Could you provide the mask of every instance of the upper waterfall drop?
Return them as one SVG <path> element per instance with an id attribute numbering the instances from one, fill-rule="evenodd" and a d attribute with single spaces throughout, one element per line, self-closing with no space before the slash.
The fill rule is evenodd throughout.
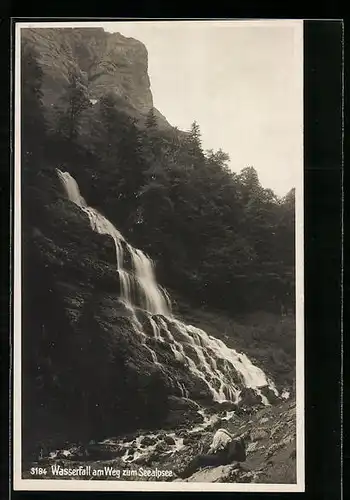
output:
<path id="1" fill-rule="evenodd" d="M 130 308 L 139 307 L 152 314 L 161 314 L 165 316 L 171 316 L 170 302 L 167 293 L 158 286 L 155 278 L 153 262 L 140 250 L 136 249 L 126 242 L 123 236 L 114 226 L 114 225 L 97 210 L 88 206 L 84 198 L 81 194 L 77 183 L 73 177 L 67 172 L 63 172 L 59 169 L 56 169 L 59 177 L 65 189 L 68 198 L 77 205 L 88 215 L 92 229 L 101 234 L 110 235 L 113 239 L 115 244 L 117 269 L 120 280 L 120 299 Z M 124 265 L 124 257 L 125 251 L 129 252 L 131 259 L 132 269 L 126 269 Z"/>

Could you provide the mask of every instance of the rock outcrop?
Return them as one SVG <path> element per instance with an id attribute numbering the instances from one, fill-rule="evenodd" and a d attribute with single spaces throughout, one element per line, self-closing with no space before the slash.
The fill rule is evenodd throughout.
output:
<path id="1" fill-rule="evenodd" d="M 21 29 L 23 43 L 31 43 L 35 48 L 38 54 L 38 61 L 43 72 L 43 100 L 47 109 L 56 104 L 62 91 L 62 87 L 68 83 L 69 72 L 74 71 L 78 72 L 86 85 L 91 103 L 96 105 L 101 97 L 110 91 L 119 98 L 119 106 L 142 121 L 153 105 L 153 101 L 148 73 L 148 56 L 146 47 L 139 41 L 132 38 L 125 37 L 119 33 L 108 33 L 102 28 L 34 28 Z M 166 128 L 170 127 L 164 116 L 157 110 L 155 110 L 159 125 Z"/>

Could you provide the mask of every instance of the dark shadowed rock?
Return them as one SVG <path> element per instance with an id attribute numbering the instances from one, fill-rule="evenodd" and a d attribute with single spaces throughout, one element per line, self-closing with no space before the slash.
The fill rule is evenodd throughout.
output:
<path id="1" fill-rule="evenodd" d="M 179 398 L 174 396 L 170 396 L 168 400 L 169 408 L 169 412 L 164 425 L 168 428 L 173 428 L 185 426 L 189 426 L 194 423 L 199 423 L 203 422 L 203 416 L 198 413 L 198 405 L 189 399 L 185 398 Z"/>
<path id="2" fill-rule="evenodd" d="M 188 434 L 188 430 L 186 429 L 181 429 L 177 434 L 178 437 L 182 437 L 183 438 L 187 436 Z"/>
<path id="3" fill-rule="evenodd" d="M 276 403 L 280 402 L 280 398 L 267 386 L 261 388 L 261 391 L 264 396 L 266 396 L 270 404 L 278 404 Z"/>
<path id="4" fill-rule="evenodd" d="M 246 407 L 248 408 L 256 405 L 260 405 L 262 402 L 261 403 L 261 398 L 253 389 L 249 388 L 243 388 L 240 395 L 241 399 L 239 402 L 238 406 L 242 408 Z"/>
<path id="5" fill-rule="evenodd" d="M 223 401 L 225 402 L 216 403 L 213 407 L 215 410 L 215 412 L 219 413 L 223 412 L 223 416 L 224 416 L 226 411 L 232 411 L 237 409 L 237 405 L 234 402 L 230 401 Z"/>
<path id="6" fill-rule="evenodd" d="M 169 450 L 169 445 L 164 441 L 160 441 L 162 442 L 158 442 L 152 454 L 152 459 L 155 460 L 161 456 L 161 455 Z"/>
<path id="7" fill-rule="evenodd" d="M 88 445 L 86 448 L 86 455 L 88 460 L 109 460 L 121 456 L 125 453 L 125 449 L 121 447 L 109 445 L 97 444 L 95 445 Z"/>
<path id="8" fill-rule="evenodd" d="M 143 446 L 147 446 L 155 444 L 157 440 L 155 437 L 145 436 L 144 436 L 141 441 L 141 445 Z"/>
<path id="9" fill-rule="evenodd" d="M 183 443 L 184 445 L 188 445 L 194 442 L 195 440 L 196 442 L 196 438 L 193 434 L 183 438 Z"/>
<path id="10" fill-rule="evenodd" d="M 168 435 L 163 438 L 163 439 L 166 444 L 171 445 L 175 445 L 175 441 L 173 437 Z"/>

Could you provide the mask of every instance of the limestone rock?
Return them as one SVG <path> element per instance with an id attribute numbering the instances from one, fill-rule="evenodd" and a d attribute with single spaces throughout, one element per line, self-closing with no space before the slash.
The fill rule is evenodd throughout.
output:
<path id="1" fill-rule="evenodd" d="M 98 106 L 99 99 L 108 92 L 112 92 L 119 97 L 120 107 L 137 116 L 145 116 L 153 106 L 153 100 L 148 73 L 148 55 L 146 47 L 140 41 L 126 37 L 119 33 L 110 33 L 101 28 L 48 28 L 32 29 L 22 29 L 22 38 L 24 42 L 35 44 L 39 57 L 39 62 L 43 72 L 43 83 L 44 103 L 48 107 L 57 103 L 62 86 L 68 82 L 68 73 L 74 69 L 81 75 L 88 89 L 91 102 L 93 106 Z M 170 127 L 167 121 L 159 111 L 155 109 L 155 114 L 160 124 L 164 127 Z"/>

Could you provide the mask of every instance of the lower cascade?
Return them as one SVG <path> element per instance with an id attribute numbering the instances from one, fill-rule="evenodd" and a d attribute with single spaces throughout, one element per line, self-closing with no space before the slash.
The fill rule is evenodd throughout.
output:
<path id="1" fill-rule="evenodd" d="M 279 394 L 274 384 L 259 367 L 255 366 L 246 355 L 228 347 L 224 342 L 191 325 L 185 324 L 172 314 L 170 297 L 164 288 L 157 284 L 152 260 L 141 251 L 130 245 L 112 223 L 95 209 L 89 206 L 81 195 L 76 180 L 68 173 L 57 169 L 57 173 L 69 200 L 77 205 L 88 216 L 92 230 L 98 233 L 108 235 L 113 239 L 115 245 L 116 265 L 120 286 L 119 300 L 127 310 L 131 325 L 151 362 L 160 370 L 176 381 L 178 391 L 185 397 L 191 397 L 186 381 L 189 375 L 198 381 L 216 402 L 229 401 L 238 404 L 243 387 L 253 390 L 264 405 L 270 404 L 268 398 L 261 389 L 266 388 L 277 396 Z M 173 357 L 179 367 L 178 373 L 164 362 L 153 347 L 157 343 L 162 344 Z"/>

